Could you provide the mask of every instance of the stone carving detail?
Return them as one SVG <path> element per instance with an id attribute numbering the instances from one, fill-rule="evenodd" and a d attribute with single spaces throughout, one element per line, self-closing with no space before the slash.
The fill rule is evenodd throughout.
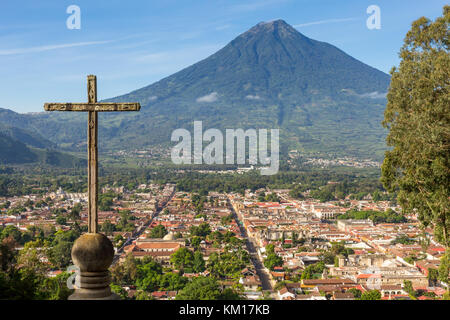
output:
<path id="1" fill-rule="evenodd" d="M 141 110 L 140 109 L 140 105 L 137 103 L 75 103 L 46 103 L 43 108 L 47 111 L 63 111 L 86 112 L 90 111 L 107 112 L 137 111 Z"/>
<path id="2" fill-rule="evenodd" d="M 89 75 L 88 78 L 88 103 L 96 103 L 97 101 L 96 79 L 96 77 L 92 75 Z"/>

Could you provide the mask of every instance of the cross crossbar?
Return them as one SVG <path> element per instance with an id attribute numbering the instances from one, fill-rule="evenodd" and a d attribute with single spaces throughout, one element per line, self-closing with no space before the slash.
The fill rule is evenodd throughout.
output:
<path id="1" fill-rule="evenodd" d="M 105 103 L 45 103 L 44 107 L 45 111 L 64 111 L 87 112 L 91 111 L 104 112 L 109 112 L 132 111 L 140 111 L 140 103 Z"/>

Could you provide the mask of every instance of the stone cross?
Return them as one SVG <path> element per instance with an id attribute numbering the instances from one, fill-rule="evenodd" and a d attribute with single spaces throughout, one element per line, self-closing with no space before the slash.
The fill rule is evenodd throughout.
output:
<path id="1" fill-rule="evenodd" d="M 98 150 L 97 146 L 98 136 L 98 112 L 125 111 L 140 111 L 140 103 L 97 103 L 97 93 L 96 76 L 90 74 L 87 79 L 88 99 L 88 103 L 45 103 L 44 108 L 47 111 L 65 111 L 88 112 L 88 130 L 87 134 L 88 150 L 88 233 L 98 233 L 98 207 L 97 203 L 98 197 Z"/>
<path id="2" fill-rule="evenodd" d="M 75 241 L 72 251 L 72 258 L 74 262 L 80 269 L 80 287 L 69 299 L 112 299 L 117 297 L 111 294 L 109 286 L 109 275 L 108 268 L 112 261 L 114 254 L 114 250 L 112 244 L 107 237 L 102 234 L 98 233 L 98 152 L 97 144 L 98 138 L 98 112 L 129 111 L 140 111 L 140 103 L 101 103 L 97 102 L 97 93 L 96 76 L 90 74 L 87 78 L 88 99 L 88 103 L 45 103 L 44 108 L 47 111 L 65 111 L 88 112 L 88 129 L 87 133 L 88 151 L 88 233 L 83 235 Z"/>

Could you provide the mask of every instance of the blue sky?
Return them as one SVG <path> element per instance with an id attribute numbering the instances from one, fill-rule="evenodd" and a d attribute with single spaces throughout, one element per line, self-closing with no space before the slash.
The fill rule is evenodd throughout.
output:
<path id="1" fill-rule="evenodd" d="M 86 102 L 86 74 L 96 74 L 98 78 L 98 90 L 99 100 L 127 93 L 157 81 L 214 53 L 237 36 L 261 21 L 282 19 L 310 38 L 331 43 L 356 58 L 387 73 L 399 61 L 397 55 L 412 21 L 422 16 L 434 19 L 442 13 L 442 7 L 449 2 L 438 0 L 250 0 L 128 0 L 90 0 L 0 0 L 0 107 L 9 108 L 18 112 L 42 112 L 44 102 Z M 366 26 L 367 15 L 366 10 L 369 5 L 378 5 L 381 10 L 381 30 L 369 30 Z M 81 30 L 70 30 L 65 26 L 69 14 L 65 11 L 69 5 L 78 5 L 81 10 Z"/>

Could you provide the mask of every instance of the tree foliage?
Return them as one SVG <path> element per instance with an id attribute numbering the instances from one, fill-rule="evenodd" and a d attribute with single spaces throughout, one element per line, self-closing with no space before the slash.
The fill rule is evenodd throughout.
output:
<path id="1" fill-rule="evenodd" d="M 362 220 L 369 219 L 376 223 L 404 223 L 408 221 L 405 216 L 401 214 L 397 213 L 393 209 L 389 209 L 385 212 L 370 210 L 365 210 L 361 211 L 355 210 L 350 210 L 343 214 L 338 216 L 337 219 L 351 219 Z"/>
<path id="2" fill-rule="evenodd" d="M 264 261 L 264 266 L 270 270 L 274 270 L 275 267 L 282 266 L 283 264 L 283 260 L 281 257 L 274 253 L 269 253 Z"/>
<path id="3" fill-rule="evenodd" d="M 442 256 L 440 265 L 438 271 L 439 277 L 438 275 L 439 280 L 445 283 L 450 284 L 450 249 L 447 249 L 445 254 Z"/>
<path id="4" fill-rule="evenodd" d="M 318 274 L 324 273 L 323 272 L 325 268 L 325 265 L 323 261 L 320 261 L 320 262 L 313 264 L 307 266 L 303 271 L 301 275 L 301 279 L 309 279 L 318 278 Z"/>
<path id="5" fill-rule="evenodd" d="M 190 228 L 190 232 L 191 236 L 205 237 L 209 235 L 211 232 L 211 230 L 209 224 L 205 222 L 206 223 L 203 223 L 198 226 L 193 226 Z"/>
<path id="6" fill-rule="evenodd" d="M 180 247 L 176 252 L 171 255 L 170 261 L 177 269 L 189 272 L 193 272 L 194 260 L 194 254 L 192 251 L 185 247 Z"/>
<path id="7" fill-rule="evenodd" d="M 163 238 L 168 232 L 164 226 L 160 224 L 151 229 L 151 231 L 149 237 L 152 238 Z"/>
<path id="8" fill-rule="evenodd" d="M 361 290 L 354 288 L 352 288 L 346 291 L 352 293 L 355 299 L 357 299 L 361 298 L 362 293 Z"/>
<path id="9" fill-rule="evenodd" d="M 386 143 L 393 148 L 387 152 L 382 167 L 382 182 L 389 191 L 399 190 L 398 199 L 405 211 L 417 210 L 419 218 L 425 225 L 434 225 L 437 238 L 442 244 L 449 245 L 450 220 L 449 216 L 450 198 L 450 108 L 449 79 L 450 69 L 449 39 L 450 5 L 443 8 L 443 16 L 438 18 L 433 22 L 424 17 L 413 22 L 411 30 L 407 33 L 404 44 L 400 51 L 400 66 L 391 70 L 392 77 L 383 124 L 389 131 Z"/>
<path id="10" fill-rule="evenodd" d="M 233 247 L 227 246 L 223 252 L 219 254 L 220 253 L 213 252 L 209 257 L 207 265 L 207 269 L 211 272 L 212 275 L 222 279 L 229 278 L 236 276 L 250 261 L 248 252 L 240 247 Z"/>
<path id="11" fill-rule="evenodd" d="M 380 300 L 381 298 L 381 293 L 377 290 L 369 290 L 371 291 L 367 291 L 361 294 L 360 300 Z"/>
<path id="12" fill-rule="evenodd" d="M 176 297 L 177 300 L 236 300 L 240 299 L 239 295 L 231 289 L 221 290 L 218 282 L 215 278 L 209 277 L 205 277 L 202 276 L 195 278 L 185 286 L 185 288 L 179 291 Z"/>

